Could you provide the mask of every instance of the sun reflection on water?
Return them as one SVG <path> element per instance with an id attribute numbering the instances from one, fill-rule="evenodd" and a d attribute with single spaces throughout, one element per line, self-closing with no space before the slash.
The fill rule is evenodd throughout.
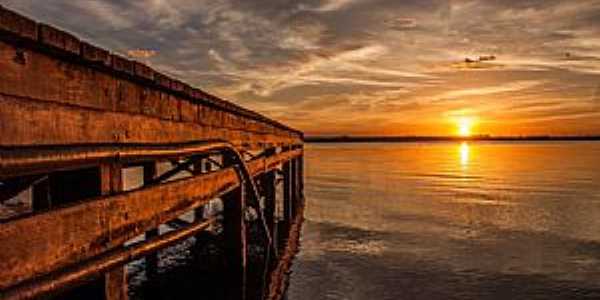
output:
<path id="1" fill-rule="evenodd" d="M 470 151 L 469 144 L 466 142 L 462 142 L 459 149 L 460 157 L 460 162 L 463 167 L 464 167 L 468 166 L 469 162 Z"/>

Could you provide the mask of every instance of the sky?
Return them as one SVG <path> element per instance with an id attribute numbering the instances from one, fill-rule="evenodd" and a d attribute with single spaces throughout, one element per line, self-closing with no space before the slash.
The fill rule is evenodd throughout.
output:
<path id="1" fill-rule="evenodd" d="M 0 4 L 74 33 L 81 38 L 145 62 L 157 69 L 221 97 L 281 121 L 310 135 L 444 135 L 467 134 L 516 135 L 579 135 L 600 134 L 600 1 L 590 0 L 231 0 L 0 0 Z"/>

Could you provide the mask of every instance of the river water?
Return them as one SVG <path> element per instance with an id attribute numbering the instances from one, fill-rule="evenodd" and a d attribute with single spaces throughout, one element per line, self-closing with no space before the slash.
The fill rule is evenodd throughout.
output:
<path id="1" fill-rule="evenodd" d="M 318 299 L 593 299 L 600 298 L 600 142 L 472 142 L 466 143 L 329 144 L 310 144 L 306 146 L 306 219 L 301 240 L 301 250 L 294 263 L 288 294 L 289 300 Z"/>

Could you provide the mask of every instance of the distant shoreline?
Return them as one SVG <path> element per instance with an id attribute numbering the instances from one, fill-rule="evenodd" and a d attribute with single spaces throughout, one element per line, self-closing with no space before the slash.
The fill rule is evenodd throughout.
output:
<path id="1" fill-rule="evenodd" d="M 453 142 L 476 141 L 600 141 L 600 136 L 483 136 L 463 137 L 441 136 L 311 136 L 305 137 L 304 141 L 308 143 L 379 143 L 383 142 L 392 143 L 423 142 Z"/>

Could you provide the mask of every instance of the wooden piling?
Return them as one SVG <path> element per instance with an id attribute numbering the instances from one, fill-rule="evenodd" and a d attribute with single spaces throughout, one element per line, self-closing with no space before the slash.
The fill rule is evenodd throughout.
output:
<path id="1" fill-rule="evenodd" d="M 210 164 L 208 163 L 206 158 L 202 158 L 193 163 L 192 167 L 193 175 L 196 176 L 205 173 L 209 172 L 210 168 Z M 199 261 L 202 250 L 205 244 L 205 239 L 202 238 L 202 234 L 195 235 L 195 240 L 193 252 L 195 259 Z M 194 209 L 194 221 L 198 222 L 204 219 L 205 209 L 205 204 Z"/>
<path id="2" fill-rule="evenodd" d="M 105 274 L 105 300 L 128 300 L 126 270 L 125 266 L 121 266 L 110 271 Z M 100 168 L 101 188 L 101 193 L 104 195 L 111 195 L 123 190 L 121 166 L 115 163 L 110 163 L 108 164 L 102 164 Z"/>
<path id="3" fill-rule="evenodd" d="M 156 279 L 158 272 L 158 264 L 159 260 L 158 253 L 151 253 L 145 257 L 146 267 L 146 275 L 150 281 L 154 281 Z M 143 182 L 144 186 L 149 185 L 157 175 L 157 169 L 156 162 L 148 162 L 143 164 Z M 154 228 L 145 232 L 145 239 L 148 240 L 153 238 L 159 235 L 159 231 L 158 228 Z"/>
<path id="4" fill-rule="evenodd" d="M 302 151 L 300 156 L 297 157 L 298 163 L 298 167 L 299 187 L 299 193 L 300 201 L 304 201 L 304 150 L 302 145 L 301 147 Z"/>
<path id="5" fill-rule="evenodd" d="M 211 171 L 210 170 L 210 164 L 206 164 L 206 159 L 200 159 L 194 163 L 193 166 L 193 175 L 197 175 Z M 194 217 L 195 221 L 199 221 L 203 219 L 204 217 L 204 206 L 200 206 L 194 210 Z"/>
<path id="6" fill-rule="evenodd" d="M 264 214 L 268 228 L 270 234 L 273 239 L 273 243 L 275 243 L 275 213 L 277 208 L 276 205 L 277 200 L 276 197 L 276 175 L 275 171 L 264 173 L 261 180 L 262 190 L 264 194 Z"/>
<path id="7" fill-rule="evenodd" d="M 246 295 L 247 251 L 246 227 L 244 218 L 245 206 L 245 190 L 243 181 L 241 181 L 239 186 L 229 193 L 222 197 L 223 205 L 223 217 L 224 215 L 223 225 L 224 253 L 226 258 L 227 278 L 233 280 L 230 284 L 231 288 L 227 289 L 227 299 L 245 299 Z M 231 160 L 225 158 L 225 165 L 231 165 Z"/>
<path id="8" fill-rule="evenodd" d="M 265 172 L 261 177 L 261 190 L 263 191 L 264 201 L 264 213 L 267 225 L 271 235 L 271 237 L 274 237 L 275 231 L 274 232 L 275 222 L 275 215 L 277 208 L 276 204 L 277 202 L 276 194 L 277 180 L 276 171 Z M 270 156 L 276 154 L 275 148 L 272 148 L 265 151 L 265 156 Z"/>
<path id="9" fill-rule="evenodd" d="M 291 160 L 284 163 L 282 168 L 283 174 L 283 217 L 285 225 L 289 225 L 293 218 L 292 209 L 292 171 Z"/>
<path id="10" fill-rule="evenodd" d="M 298 160 L 295 158 L 290 161 L 291 168 L 290 172 L 291 180 L 291 213 L 293 219 L 297 214 L 298 207 L 299 191 L 298 186 L 299 188 L 298 171 Z"/>

